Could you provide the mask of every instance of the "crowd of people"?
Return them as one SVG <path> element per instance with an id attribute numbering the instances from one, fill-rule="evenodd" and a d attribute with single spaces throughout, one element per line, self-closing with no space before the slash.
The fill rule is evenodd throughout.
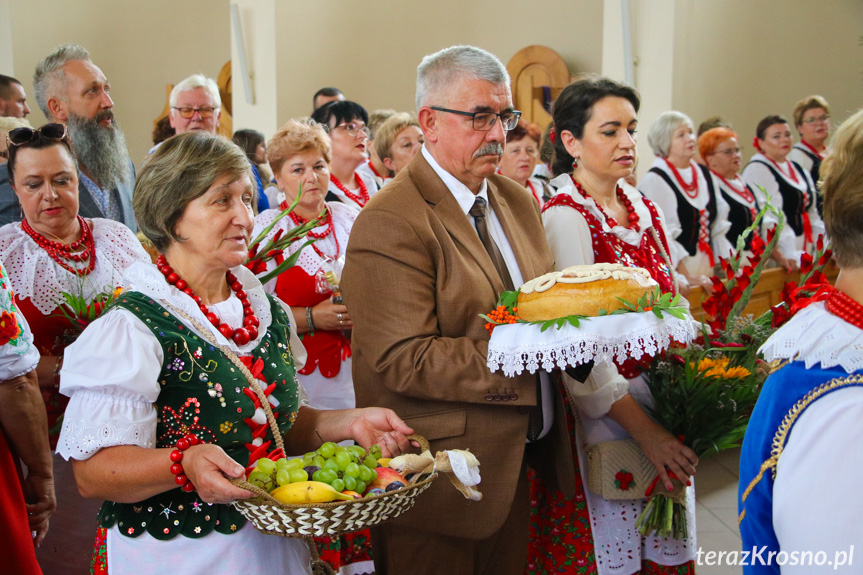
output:
<path id="1" fill-rule="evenodd" d="M 475 47 L 455 46 L 424 57 L 417 70 L 416 112 L 368 111 L 333 87 L 315 93 L 311 117 L 288 120 L 268 142 L 259 130 L 239 129 L 230 140 L 217 135 L 222 105 L 216 82 L 197 73 L 177 83 L 169 96 L 170 114 L 154 131 L 154 146 L 140 164 L 133 163 L 114 115 L 109 81 L 82 46 L 67 43 L 44 58 L 34 72 L 35 101 L 49 122 L 34 129 L 22 83 L 0 74 L 0 318 L 0 454 L 4 548 L 15 573 L 41 573 L 34 549 L 46 539 L 52 517 L 79 527 L 69 543 L 92 551 L 91 573 L 159 573 L 166 564 L 183 572 L 309 573 L 310 550 L 296 539 L 264 537 L 229 504 L 252 494 L 231 484 L 261 457 L 278 457 L 273 430 L 259 414 L 271 411 L 289 456 L 314 450 L 322 441 L 380 443 L 386 456 L 411 450 L 407 436 L 415 431 L 429 440 L 432 451 L 469 448 L 483 464 L 482 503 L 469 503 L 453 490 L 435 484 L 409 513 L 367 531 L 315 540 L 316 550 L 343 575 L 366 573 L 695 573 L 695 512 L 687 515 L 689 538 L 643 537 L 634 526 L 645 500 L 610 501 L 588 489 L 585 445 L 633 437 L 669 491 L 674 477 L 693 485 L 698 459 L 692 451 L 648 415 L 652 398 L 636 361 L 594 367 L 582 378 L 563 372 L 507 377 L 486 368 L 488 334 L 478 314 L 493 308 L 500 294 L 544 273 L 582 264 L 615 263 L 646 269 L 664 292 L 686 294 L 695 286 L 711 290 L 711 276 L 767 202 L 779 211 L 764 215 L 758 235 L 785 219 L 772 264 L 793 272 L 825 233 L 843 243 L 836 253 L 856 270 L 854 211 L 823 200 L 818 188 L 830 130 L 829 105 L 818 95 L 800 100 L 792 114 L 799 144 L 783 116 L 767 115 L 754 130 L 755 153 L 743 170 L 740 137 L 725 120 L 713 118 L 699 128 L 681 111 L 665 111 L 646 130 L 655 160 L 636 182 L 639 93 L 605 77 L 578 78 L 557 97 L 545 132 L 513 108 L 509 74 L 496 56 Z M 264 284 L 245 265 L 250 241 L 293 204 L 296 208 L 269 230 L 270 239 L 319 218 L 294 266 Z M 836 183 L 848 159 L 840 155 L 826 181 L 846 197 L 860 192 Z M 75 503 L 55 496 L 72 486 L 84 497 Z M 863 301 L 847 281 L 845 309 Z"/>

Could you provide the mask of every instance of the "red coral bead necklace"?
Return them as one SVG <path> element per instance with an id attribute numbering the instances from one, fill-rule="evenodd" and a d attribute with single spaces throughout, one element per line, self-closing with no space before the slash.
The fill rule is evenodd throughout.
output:
<path id="1" fill-rule="evenodd" d="M 83 276 L 87 275 L 93 271 L 96 261 L 95 244 L 90 227 L 84 218 L 78 215 L 77 219 L 81 229 L 81 237 L 69 244 L 47 239 L 31 227 L 26 218 L 21 220 L 21 228 L 27 235 L 31 237 L 38 246 L 45 250 L 56 263 L 74 275 Z M 75 268 L 66 261 L 75 263 L 88 262 L 84 268 Z"/>
<path id="2" fill-rule="evenodd" d="M 624 206 L 628 213 L 627 219 L 628 221 L 627 227 L 640 232 L 639 217 L 631 200 L 625 194 L 618 184 L 615 191 L 618 199 Z M 599 211 L 605 219 L 611 229 L 619 224 L 616 219 L 608 215 L 598 202 L 594 198 L 594 203 Z M 590 196 L 583 188 L 580 183 L 571 176 L 571 180 L 578 191 L 586 201 Z"/>
<path id="3" fill-rule="evenodd" d="M 361 207 L 364 207 L 370 198 L 367 187 L 359 174 L 355 172 L 354 178 L 359 190 L 359 195 L 353 193 L 336 177 L 332 174 L 330 174 L 330 180 L 335 186 L 349 198 Z"/>
<path id="4" fill-rule="evenodd" d="M 825 305 L 827 310 L 841 319 L 860 329 L 863 329 L 863 306 L 859 303 L 843 292 L 838 290 L 833 290 L 827 300 Z"/>
<path id="5" fill-rule="evenodd" d="M 257 338 L 258 334 L 259 321 L 255 314 L 247 295 L 238 279 L 230 270 L 226 272 L 226 281 L 242 304 L 244 317 L 242 326 L 235 329 L 228 324 L 223 322 L 215 312 L 211 311 L 203 304 L 201 299 L 173 269 L 168 263 L 164 255 L 160 255 L 157 261 L 158 270 L 165 276 L 167 282 L 191 297 L 199 307 L 201 311 L 205 316 L 220 332 L 225 337 L 234 341 L 237 345 L 242 346 Z"/>
<path id="6" fill-rule="evenodd" d="M 325 205 L 326 215 L 323 222 L 321 222 L 321 226 L 326 225 L 326 230 L 319 232 L 309 231 L 307 235 L 314 239 L 322 239 L 332 234 L 336 249 L 335 255 L 331 256 L 326 254 L 313 243 L 311 246 L 316 253 L 324 260 L 334 260 L 339 257 L 340 247 L 334 228 L 333 218 L 329 207 Z M 309 222 L 293 211 L 288 214 L 296 226 L 300 226 Z"/>
<path id="7" fill-rule="evenodd" d="M 691 184 L 686 184 L 676 166 L 666 158 L 664 160 L 674 176 L 678 184 L 687 196 L 692 199 L 697 198 L 699 190 L 698 174 L 697 173 L 695 164 L 691 162 L 692 180 Z"/>

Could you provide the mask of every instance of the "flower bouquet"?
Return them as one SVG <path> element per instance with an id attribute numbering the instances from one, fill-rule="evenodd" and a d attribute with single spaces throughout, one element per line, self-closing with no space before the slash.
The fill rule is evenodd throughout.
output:
<path id="1" fill-rule="evenodd" d="M 74 342 L 87 326 L 104 313 L 115 301 L 122 292 L 122 287 L 107 288 L 88 299 L 83 296 L 83 288 L 79 294 L 72 294 L 64 291 L 60 292 L 61 301 L 59 302 L 57 315 L 66 318 L 71 326 L 64 334 L 67 344 Z"/>
<path id="2" fill-rule="evenodd" d="M 727 280 L 712 277 L 713 292 L 701 305 L 707 317 L 702 321 L 701 336 L 689 347 L 672 347 L 654 361 L 647 372 L 647 383 L 655 403 L 649 411 L 656 421 L 691 448 L 700 459 L 740 445 L 763 383 L 770 371 L 758 351 L 777 326 L 794 312 L 796 302 L 818 294 L 826 279 L 821 271 L 831 257 L 820 238 L 815 257 L 805 255 L 801 263 L 801 277 L 798 285 L 790 282 L 783 291 L 784 302 L 756 318 L 741 315 L 779 238 L 784 218 L 780 212 L 768 204 L 738 240 L 735 253 L 727 260 L 719 259 Z M 636 524 L 641 533 L 687 538 L 684 504 L 674 502 L 663 494 L 653 494 L 647 489 L 648 501 Z M 778 217 L 779 223 L 766 234 L 766 242 L 755 232 L 768 210 Z M 751 257 L 747 265 L 741 266 L 746 237 L 752 233 Z"/>
<path id="3" fill-rule="evenodd" d="M 284 257 L 284 251 L 294 244 L 304 239 L 310 231 L 319 225 L 326 212 L 322 212 L 317 218 L 295 227 L 286 233 L 279 229 L 270 240 L 261 245 L 278 222 L 283 218 L 288 216 L 297 206 L 302 193 L 302 186 L 300 186 L 295 199 L 289 207 L 281 212 L 278 216 L 251 241 L 247 260 L 244 265 L 260 278 L 261 283 L 265 284 L 295 264 L 302 250 L 314 242 L 314 238 L 308 238 L 302 246 L 287 258 Z M 266 272 L 268 261 L 275 259 L 277 266 L 271 271 L 262 276 L 259 275 Z"/>

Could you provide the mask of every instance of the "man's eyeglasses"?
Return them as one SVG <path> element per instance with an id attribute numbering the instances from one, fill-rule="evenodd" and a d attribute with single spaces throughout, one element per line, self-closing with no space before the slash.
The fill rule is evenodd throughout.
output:
<path id="1" fill-rule="evenodd" d="M 332 130 L 342 128 L 346 131 L 349 136 L 356 137 L 361 132 L 366 138 L 370 138 L 370 131 L 368 127 L 364 125 L 361 125 L 356 122 L 350 122 L 337 125 Z"/>
<path id="2" fill-rule="evenodd" d="M 803 123 L 808 124 L 821 123 L 825 123 L 829 121 L 830 117 L 829 115 L 824 115 L 816 117 L 809 117 L 803 120 Z"/>
<path id="3" fill-rule="evenodd" d="M 206 119 L 212 117 L 218 108 L 210 107 L 192 108 L 194 107 L 172 107 L 172 109 L 177 110 L 180 116 L 184 119 L 191 119 L 196 112 L 200 114 L 201 118 Z"/>
<path id="4" fill-rule="evenodd" d="M 22 127 L 13 129 L 8 132 L 6 137 L 7 145 L 16 146 L 20 146 L 28 143 L 36 139 L 37 135 L 54 140 L 61 140 L 65 138 L 67 133 L 67 128 L 65 124 L 57 123 L 48 123 L 39 128 Z"/>
<path id="5" fill-rule="evenodd" d="M 479 131 L 488 131 L 492 129 L 498 118 L 500 118 L 503 130 L 508 131 L 515 128 L 521 116 L 521 111 L 505 111 L 499 114 L 492 112 L 468 112 L 443 108 L 444 107 L 430 106 L 431 109 L 448 113 L 456 114 L 472 118 L 473 122 L 473 129 Z"/>

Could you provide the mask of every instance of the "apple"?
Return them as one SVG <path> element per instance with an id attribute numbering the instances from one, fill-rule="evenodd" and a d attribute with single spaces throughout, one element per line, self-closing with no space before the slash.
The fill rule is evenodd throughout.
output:
<path id="1" fill-rule="evenodd" d="M 395 470 L 387 467 L 380 467 L 375 470 L 377 473 L 377 478 L 370 483 L 368 485 L 364 495 L 370 494 L 371 490 L 377 489 L 386 492 L 401 488 L 407 486 L 407 480 Z"/>

